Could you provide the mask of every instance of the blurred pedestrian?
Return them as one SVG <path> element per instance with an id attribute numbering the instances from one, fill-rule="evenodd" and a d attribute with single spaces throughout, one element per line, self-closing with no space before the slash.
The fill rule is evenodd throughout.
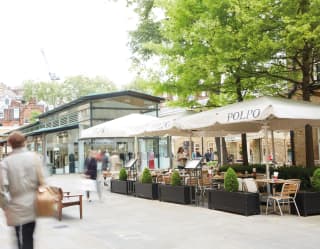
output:
<path id="1" fill-rule="evenodd" d="M 205 156 L 206 162 L 207 162 L 211 161 L 211 154 L 209 150 L 207 150 L 206 154 L 205 152 Z"/>
<path id="2" fill-rule="evenodd" d="M 107 151 L 105 150 L 103 151 L 102 152 L 102 160 L 101 158 L 102 162 L 102 170 L 107 170 L 109 167 L 109 155 Z"/>
<path id="3" fill-rule="evenodd" d="M 192 153 L 192 159 L 200 159 L 202 156 L 200 152 L 199 153 L 199 148 L 196 148 Z"/>
<path id="4" fill-rule="evenodd" d="M 40 184 L 39 177 L 43 179 L 42 162 L 41 157 L 37 153 L 28 151 L 25 147 L 25 136 L 20 132 L 12 132 L 8 138 L 8 143 L 12 148 L 12 153 L 4 159 L 0 164 L 0 188 L 3 190 L 7 190 L 10 197 L 2 207 L 5 213 L 8 226 L 13 226 L 15 230 L 17 246 L 20 249 L 33 249 L 34 242 L 33 237 L 36 225 L 36 219 L 35 200 L 37 188 Z"/>
<path id="5" fill-rule="evenodd" d="M 100 198 L 99 190 L 97 182 L 97 167 L 96 152 L 91 150 L 90 150 L 86 159 L 85 160 L 85 167 L 86 169 L 85 174 L 86 178 L 90 180 L 86 186 L 86 196 L 88 201 L 91 202 L 90 195 L 90 191 L 94 191 L 94 190 L 98 191 L 99 197 Z"/>
<path id="6" fill-rule="evenodd" d="M 110 157 L 111 170 L 114 171 L 119 171 L 121 169 L 122 165 L 119 154 L 118 155 L 117 151 L 113 151 L 111 156 Z"/>

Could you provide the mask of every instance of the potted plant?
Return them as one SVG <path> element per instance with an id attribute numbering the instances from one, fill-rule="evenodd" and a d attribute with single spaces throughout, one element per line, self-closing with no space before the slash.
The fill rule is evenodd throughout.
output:
<path id="1" fill-rule="evenodd" d="M 260 214 L 260 209 L 259 194 L 257 193 L 242 192 L 238 191 L 239 184 L 236 173 L 230 166 L 224 176 L 224 190 L 219 190 L 213 189 L 208 191 L 208 208 L 236 213 L 248 216 L 249 215 Z"/>
<path id="2" fill-rule="evenodd" d="M 111 180 L 111 184 L 110 188 L 111 192 L 123 194 L 128 194 L 129 192 L 129 184 L 127 180 L 127 178 L 128 176 L 125 168 L 121 168 L 120 172 L 119 173 L 119 179 L 113 179 Z"/>
<path id="3" fill-rule="evenodd" d="M 158 199 L 158 184 L 156 183 L 152 183 L 152 176 L 150 171 L 149 168 L 145 168 L 143 171 L 142 175 L 141 180 L 140 182 L 135 182 L 134 184 L 135 192 L 135 196 L 144 198 L 153 199 Z"/>
<path id="4" fill-rule="evenodd" d="M 297 193 L 296 200 L 297 205 L 301 215 L 304 216 L 312 215 L 316 214 L 320 214 L 320 167 L 313 172 L 313 176 L 311 178 L 311 183 L 312 189 L 311 189 L 307 191 L 300 191 Z M 291 210 L 293 211 L 296 209 L 292 208 Z"/>
<path id="5" fill-rule="evenodd" d="M 182 204 L 190 204 L 191 202 L 191 191 L 189 186 L 182 185 L 181 178 L 179 171 L 175 171 L 172 173 L 171 180 L 171 184 L 160 184 L 159 187 L 159 200 L 162 201 L 172 202 Z"/>

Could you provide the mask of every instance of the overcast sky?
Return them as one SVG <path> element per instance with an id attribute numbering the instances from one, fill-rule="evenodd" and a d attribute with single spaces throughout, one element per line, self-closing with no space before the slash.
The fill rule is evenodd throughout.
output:
<path id="1" fill-rule="evenodd" d="M 23 80 L 49 80 L 48 70 L 63 78 L 69 76 L 82 74 L 89 76 L 104 75 L 118 85 L 122 85 L 131 81 L 133 74 L 129 72 L 130 64 L 130 52 L 127 46 L 128 38 L 128 30 L 134 29 L 136 21 L 132 12 L 125 7 L 125 0 L 120 0 L 116 3 L 111 0 L 0 0 L 0 81 L 10 86 L 16 86 L 21 84 Z M 44 50 L 49 66 L 47 66 L 40 50 Z"/>

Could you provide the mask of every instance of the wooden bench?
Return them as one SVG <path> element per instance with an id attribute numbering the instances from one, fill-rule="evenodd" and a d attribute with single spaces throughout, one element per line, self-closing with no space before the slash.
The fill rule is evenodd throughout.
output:
<path id="1" fill-rule="evenodd" d="M 80 214 L 80 218 L 81 220 L 83 216 L 82 213 L 82 196 L 81 194 L 71 195 L 70 192 L 63 192 L 63 190 L 61 188 L 57 187 L 51 187 L 58 195 L 59 196 L 57 204 L 57 215 L 60 222 L 62 218 L 62 209 L 66 207 L 74 206 L 78 205 L 79 207 Z"/>

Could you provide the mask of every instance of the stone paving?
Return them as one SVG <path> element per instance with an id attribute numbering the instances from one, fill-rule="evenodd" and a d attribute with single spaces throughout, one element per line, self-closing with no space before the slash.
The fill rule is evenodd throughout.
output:
<path id="1" fill-rule="evenodd" d="M 254 249 L 271 248 L 284 249 L 319 248 L 320 238 L 320 216 L 300 217 L 288 214 L 282 217 L 275 215 L 257 215 L 247 217 L 208 209 L 191 205 L 187 206 L 110 193 L 108 188 L 104 187 L 102 201 L 98 200 L 97 195 L 93 194 L 93 202 L 84 201 L 84 218 L 80 221 L 78 207 L 72 207 L 64 208 L 62 221 L 49 218 L 38 219 L 35 237 L 36 249 L 158 249 L 234 249 Z M 63 187 L 64 190 L 81 191 L 81 175 L 61 175 L 59 176 L 52 176 L 47 179 L 49 183 Z M 6 226 L 2 211 L 0 217 L 0 249 L 14 249 L 12 229 Z"/>

